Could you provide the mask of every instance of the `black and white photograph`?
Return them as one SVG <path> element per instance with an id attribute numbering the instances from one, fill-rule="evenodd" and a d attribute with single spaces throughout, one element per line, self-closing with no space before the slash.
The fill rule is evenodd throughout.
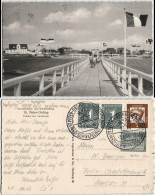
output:
<path id="1" fill-rule="evenodd" d="M 2 63 L 1 67 L 2 77 L 2 93 L 3 97 L 8 96 L 45 96 L 49 96 L 96 97 L 153 97 L 153 27 L 152 1 L 132 2 L 106 2 L 102 1 L 98 2 L 76 2 L 72 1 L 64 2 L 37 2 L 33 1 L 25 2 L 2 2 Z"/>

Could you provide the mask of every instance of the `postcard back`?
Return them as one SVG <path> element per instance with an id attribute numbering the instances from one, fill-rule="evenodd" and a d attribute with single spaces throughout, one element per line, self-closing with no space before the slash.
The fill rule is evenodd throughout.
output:
<path id="1" fill-rule="evenodd" d="M 88 194 L 119 193 L 153 193 L 153 100 L 79 100 L 2 100 L 2 193 L 7 194 Z"/>

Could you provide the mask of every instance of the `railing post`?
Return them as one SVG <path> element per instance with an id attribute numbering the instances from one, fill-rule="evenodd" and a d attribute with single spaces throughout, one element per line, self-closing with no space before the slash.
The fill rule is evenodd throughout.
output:
<path id="1" fill-rule="evenodd" d="M 64 86 L 64 68 L 62 68 L 61 75 L 61 88 L 65 87 Z"/>
<path id="2" fill-rule="evenodd" d="M 128 83 L 128 95 L 131 96 L 132 96 L 132 89 L 130 85 Z M 131 73 L 130 71 L 128 74 L 128 81 L 131 85 L 132 84 Z"/>
<path id="3" fill-rule="evenodd" d="M 106 61 L 105 63 L 107 67 L 108 73 L 111 74 L 111 63 L 107 62 L 109 64 L 106 64 Z"/>
<path id="4" fill-rule="evenodd" d="M 70 66 L 68 64 L 67 69 L 67 84 L 69 82 L 70 78 L 69 68 Z"/>
<path id="5" fill-rule="evenodd" d="M 140 76 L 138 76 L 138 92 L 139 90 L 142 94 L 143 92 L 143 78 Z M 141 94 L 137 94 L 140 96 L 141 96 Z"/>
<path id="6" fill-rule="evenodd" d="M 75 67 L 75 75 L 79 74 L 78 73 L 78 67 L 76 62 Z"/>
<path id="7" fill-rule="evenodd" d="M 21 83 L 18 83 L 18 84 L 14 86 L 14 96 L 21 96 Z"/>
<path id="8" fill-rule="evenodd" d="M 115 80 L 115 64 L 113 64 L 113 77 Z"/>
<path id="9" fill-rule="evenodd" d="M 124 92 L 126 89 L 126 81 L 125 83 L 126 77 L 126 70 L 124 68 L 122 71 L 122 78 L 123 76 L 122 83 L 122 88 Z M 125 80 L 124 81 L 124 79 L 125 79 Z"/>
<path id="10" fill-rule="evenodd" d="M 77 73 L 79 73 L 79 61 L 77 64 Z"/>
<path id="11" fill-rule="evenodd" d="M 110 73 L 112 77 L 112 63 L 110 63 Z"/>
<path id="12" fill-rule="evenodd" d="M 108 62 L 109 66 L 109 73 L 111 76 L 112 70 L 112 68 L 111 70 L 112 66 L 110 62 Z"/>
<path id="13" fill-rule="evenodd" d="M 117 81 L 118 78 L 118 76 L 117 71 L 118 67 L 119 66 L 115 65 L 115 78 Z"/>
<path id="14" fill-rule="evenodd" d="M 39 89 L 39 91 L 43 89 L 44 87 L 44 75 L 43 75 L 41 76 L 40 76 Z M 41 92 L 43 93 L 39 94 L 43 96 L 44 94 L 44 92 Z"/>
<path id="15" fill-rule="evenodd" d="M 118 85 L 120 85 L 120 67 L 118 67 L 117 70 L 118 76 L 117 77 L 118 81 Z"/>
<path id="16" fill-rule="evenodd" d="M 71 66 L 71 80 L 73 77 L 73 63 Z"/>
<path id="17" fill-rule="evenodd" d="M 115 80 L 115 74 L 114 69 L 115 71 L 115 66 L 112 62 L 112 75 Z"/>
<path id="18" fill-rule="evenodd" d="M 53 76 L 53 95 L 57 94 L 56 93 L 56 71 L 54 71 Z"/>
<path id="19" fill-rule="evenodd" d="M 73 64 L 73 77 L 75 77 L 76 73 L 76 64 Z"/>

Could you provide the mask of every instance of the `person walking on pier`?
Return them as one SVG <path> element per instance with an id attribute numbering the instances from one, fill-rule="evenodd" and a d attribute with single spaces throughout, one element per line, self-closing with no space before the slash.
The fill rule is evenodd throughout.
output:
<path id="1" fill-rule="evenodd" d="M 90 62 L 90 68 L 94 68 L 96 64 L 96 58 L 93 54 L 93 52 L 89 58 Z"/>

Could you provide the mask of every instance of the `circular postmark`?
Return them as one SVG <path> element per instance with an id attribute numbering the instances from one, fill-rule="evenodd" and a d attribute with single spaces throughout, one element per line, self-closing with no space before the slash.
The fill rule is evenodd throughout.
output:
<path id="1" fill-rule="evenodd" d="M 99 106 L 99 104 L 91 103 L 85 103 L 81 102 L 79 103 L 74 105 L 69 111 L 66 118 L 66 122 L 68 129 L 73 136 L 79 139 L 85 140 L 89 140 L 94 138 L 98 136 L 102 131 L 104 127 L 105 121 L 105 119 L 104 114 L 102 110 Z"/>
<path id="2" fill-rule="evenodd" d="M 137 116 L 135 116 L 135 113 L 128 112 L 124 111 L 125 112 L 119 112 L 112 116 L 112 117 L 108 122 L 106 131 L 109 141 L 116 147 L 123 150 L 130 150 L 137 147 L 138 146 L 142 143 L 146 136 L 146 131 L 145 124 L 143 120 L 137 120 Z M 135 123 L 135 127 L 133 128 L 129 125 L 131 122 L 132 120 L 132 123 Z"/>

